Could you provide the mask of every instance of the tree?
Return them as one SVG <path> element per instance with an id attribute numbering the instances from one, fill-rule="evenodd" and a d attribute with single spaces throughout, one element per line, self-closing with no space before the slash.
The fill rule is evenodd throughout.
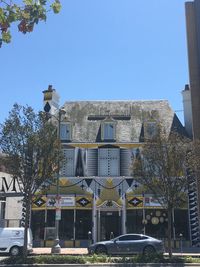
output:
<path id="1" fill-rule="evenodd" d="M 23 192 L 24 219 L 25 219 L 24 225 L 25 229 L 24 240 L 24 251 L 23 255 L 26 259 L 27 253 L 27 231 L 29 224 L 30 215 L 32 198 L 35 193 L 46 184 L 54 179 L 57 165 L 60 159 L 60 143 L 57 137 L 57 132 L 55 126 L 46 119 L 46 114 L 39 112 L 37 115 L 30 106 L 25 107 L 15 104 L 9 114 L 9 116 L 1 126 L 0 135 L 0 147 L 2 151 L 6 156 L 4 159 L 4 165 L 14 177 L 16 177 L 19 183 L 21 191 Z"/>
<path id="2" fill-rule="evenodd" d="M 18 24 L 18 30 L 24 34 L 32 32 L 35 25 L 39 23 L 39 21 L 46 21 L 48 11 L 53 10 L 54 13 L 59 13 L 61 8 L 60 0 L 23 0 L 20 6 L 19 1 L 5 0 L 0 0 L 0 48 L 3 42 L 6 43 L 11 43 L 11 34 L 10 29 L 11 25 L 17 22 Z"/>
<path id="3" fill-rule="evenodd" d="M 141 150 L 141 155 L 133 160 L 133 175 L 136 181 L 142 185 L 145 186 L 148 192 L 154 195 L 163 207 L 165 207 L 168 213 L 168 242 L 169 256 L 172 257 L 172 249 L 171 244 L 172 238 L 171 234 L 172 230 L 172 211 L 176 208 L 180 207 L 186 200 L 186 196 L 184 193 L 187 189 L 187 174 L 188 164 L 187 157 L 189 141 L 185 138 L 174 131 L 168 136 L 159 130 L 158 131 L 154 138 L 147 140 Z"/>

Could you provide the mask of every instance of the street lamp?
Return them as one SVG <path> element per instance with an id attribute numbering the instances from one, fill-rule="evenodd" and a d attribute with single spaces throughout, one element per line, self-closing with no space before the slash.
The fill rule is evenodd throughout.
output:
<path id="1" fill-rule="evenodd" d="M 61 252 L 61 248 L 59 242 L 59 220 L 61 219 L 60 212 L 61 212 L 59 202 L 60 202 L 59 191 L 59 187 L 60 169 L 60 159 L 58 154 L 57 170 L 56 179 L 56 203 L 55 220 L 55 235 L 54 244 L 51 250 L 51 253 L 59 254 Z M 58 113 L 58 117 L 55 116 L 51 114 L 51 116 L 55 118 L 58 122 L 58 127 L 57 132 L 58 140 L 60 140 L 60 133 L 61 121 L 62 115 L 63 115 L 67 112 L 63 109 L 59 109 Z"/>

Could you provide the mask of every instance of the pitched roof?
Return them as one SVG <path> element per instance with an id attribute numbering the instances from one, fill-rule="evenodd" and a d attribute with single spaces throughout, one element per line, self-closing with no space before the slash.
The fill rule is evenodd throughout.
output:
<path id="1" fill-rule="evenodd" d="M 166 132 L 169 133 L 172 127 L 174 116 L 175 115 L 167 100 L 138 101 L 129 100 L 125 101 L 112 101 L 67 101 L 63 106 L 66 112 L 66 120 L 72 123 L 72 129 L 73 142 L 97 142 L 99 137 L 101 123 L 105 120 L 109 121 L 109 119 L 116 121 L 116 142 L 140 142 L 141 138 L 142 130 L 146 122 L 153 122 L 157 121 L 164 127 Z"/>

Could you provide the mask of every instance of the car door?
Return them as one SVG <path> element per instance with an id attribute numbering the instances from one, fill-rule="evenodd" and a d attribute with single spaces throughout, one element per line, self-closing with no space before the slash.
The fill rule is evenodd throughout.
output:
<path id="1" fill-rule="evenodd" d="M 127 254 L 125 255 L 131 254 L 135 254 L 139 253 L 143 251 L 144 243 L 144 236 L 136 234 L 128 234 L 126 235 L 120 236 L 116 242 L 117 247 L 118 251 L 118 254 Z"/>
<path id="2" fill-rule="evenodd" d="M 122 236 L 121 236 L 115 240 L 116 248 L 116 249 L 118 252 L 118 254 L 124 254 L 126 255 L 131 253 L 130 248 L 130 236 L 128 235 L 124 235 Z"/>
<path id="3" fill-rule="evenodd" d="M 142 252 L 145 245 L 145 241 L 147 237 L 146 237 L 142 235 L 136 234 L 132 234 L 134 235 L 129 235 L 129 245 L 128 243 L 130 253 L 136 254 L 134 253 L 140 253 Z"/>

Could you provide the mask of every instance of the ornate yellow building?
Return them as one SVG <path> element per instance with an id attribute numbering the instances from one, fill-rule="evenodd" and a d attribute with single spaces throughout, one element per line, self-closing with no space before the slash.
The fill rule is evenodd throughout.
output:
<path id="1" fill-rule="evenodd" d="M 34 241 L 37 245 L 44 245 L 51 246 L 54 238 L 55 222 L 55 215 L 59 221 L 59 237 L 61 246 L 87 246 L 90 233 L 93 241 L 108 239 L 113 236 L 131 232 L 144 233 L 162 238 L 166 237 L 167 220 L 165 209 L 150 195 L 145 194 L 142 187 L 135 182 L 131 174 L 131 161 L 140 154 L 140 149 L 146 138 L 151 138 L 155 133 L 158 122 L 163 126 L 167 134 L 175 127 L 180 131 L 184 132 L 184 128 L 170 107 L 167 101 L 162 100 L 158 101 L 67 101 L 60 110 L 64 110 L 59 120 L 60 137 L 62 144 L 64 155 L 59 176 L 59 199 L 56 198 L 57 190 L 56 184 L 50 184 L 47 190 L 38 194 L 33 200 L 31 226 L 33 231 Z M 44 109 L 52 114 L 52 117 L 57 117 L 59 113 L 59 98 L 55 90 L 50 85 L 48 90 L 44 91 Z M 188 238 L 187 215 L 187 210 L 175 211 L 175 220 L 177 224 L 181 217 L 182 222 L 176 229 L 177 233 L 183 233 L 185 238 Z"/>

